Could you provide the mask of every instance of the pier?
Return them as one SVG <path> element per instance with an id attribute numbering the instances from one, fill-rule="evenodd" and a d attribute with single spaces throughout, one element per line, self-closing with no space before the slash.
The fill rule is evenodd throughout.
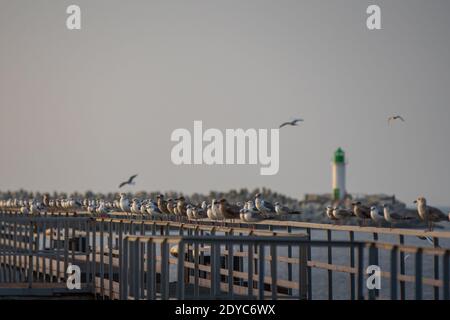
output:
<path id="1" fill-rule="evenodd" d="M 121 213 L 116 213 L 107 218 L 93 217 L 84 212 L 71 213 L 49 212 L 34 216 L 24 216 L 13 210 L 0 212 L 0 296 L 20 298 L 138 299 L 316 299 L 318 293 L 325 294 L 325 299 L 450 299 L 450 277 L 449 256 L 450 232 L 389 228 L 364 227 L 289 221 L 267 220 L 252 224 L 229 220 L 215 222 L 207 219 L 194 221 L 153 220 Z M 370 265 L 381 266 L 381 286 L 380 290 L 366 287 L 367 269 Z M 67 269 L 71 264 L 80 267 L 80 289 L 69 289 L 66 284 L 69 276 Z M 423 296 L 431 290 L 431 295 Z"/>

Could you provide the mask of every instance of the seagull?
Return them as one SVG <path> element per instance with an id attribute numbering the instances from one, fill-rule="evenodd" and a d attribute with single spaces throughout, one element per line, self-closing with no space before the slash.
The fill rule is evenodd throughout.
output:
<path id="1" fill-rule="evenodd" d="M 33 200 L 31 204 L 30 205 L 29 213 L 32 215 L 39 214 L 40 212 L 38 204 Z"/>
<path id="2" fill-rule="evenodd" d="M 133 198 L 131 207 L 130 210 L 131 208 L 131 213 L 138 214 L 141 212 L 140 209 L 140 203 L 138 199 L 134 198 Z"/>
<path id="3" fill-rule="evenodd" d="M 172 198 L 170 198 L 167 200 L 166 207 L 169 212 L 169 213 L 174 215 L 175 213 L 174 208 L 176 208 L 176 204 L 174 202 Z"/>
<path id="4" fill-rule="evenodd" d="M 434 207 L 429 206 L 427 205 L 425 197 L 420 196 L 413 202 L 417 204 L 417 208 L 418 214 L 421 219 L 427 223 L 430 231 L 433 229 L 433 222 L 445 221 L 449 221 L 450 219 L 450 214 L 446 215 L 440 210 Z"/>
<path id="5" fill-rule="evenodd" d="M 338 220 L 334 217 L 333 212 L 333 207 L 331 206 L 327 206 L 326 209 L 326 214 L 329 219 L 334 221 Z"/>
<path id="6" fill-rule="evenodd" d="M 163 214 L 159 208 L 159 206 L 155 203 L 151 201 L 146 205 L 146 207 L 147 213 L 150 214 L 151 217 L 155 219 L 156 218 L 157 218 L 161 219 L 162 214 Z"/>
<path id="7" fill-rule="evenodd" d="M 388 204 L 384 204 L 383 207 L 383 212 L 384 218 L 386 222 L 390 223 L 391 229 L 392 227 L 393 222 L 404 220 L 410 220 L 414 218 L 408 216 L 395 213 L 391 213 L 390 208 Z"/>
<path id="8" fill-rule="evenodd" d="M 192 220 L 194 219 L 193 210 L 193 206 L 189 204 L 186 207 L 186 213 L 188 220 Z"/>
<path id="9" fill-rule="evenodd" d="M 239 206 L 228 203 L 226 199 L 222 198 L 219 202 L 219 211 L 221 214 L 225 219 L 234 219 L 239 217 L 240 211 L 240 207 L 237 207 Z"/>
<path id="10" fill-rule="evenodd" d="M 167 201 L 164 200 L 164 195 L 161 194 L 157 196 L 157 205 L 160 211 L 165 214 L 169 214 L 172 213 L 168 210 Z"/>
<path id="11" fill-rule="evenodd" d="M 206 214 L 206 210 L 201 207 L 193 206 L 192 209 L 192 215 L 194 219 L 200 219 L 205 218 Z M 206 206 L 206 201 L 205 204 Z"/>
<path id="12" fill-rule="evenodd" d="M 212 206 L 213 205 L 209 204 L 207 206 L 207 217 L 211 220 L 215 220 L 215 216 L 213 215 Z"/>
<path id="13" fill-rule="evenodd" d="M 404 118 L 399 115 L 393 115 L 395 116 L 390 116 L 388 119 L 388 124 L 390 124 L 390 122 L 395 120 L 399 119 L 403 122 L 405 122 Z"/>
<path id="14" fill-rule="evenodd" d="M 376 206 L 372 206 L 370 209 L 370 216 L 373 222 L 375 222 L 380 227 L 383 220 L 384 220 L 384 216 L 380 214 L 378 209 Z"/>
<path id="15" fill-rule="evenodd" d="M 215 220 L 223 220 L 224 218 L 224 217 L 219 209 L 219 204 L 216 199 L 212 199 L 212 207 L 211 205 L 212 214 Z"/>
<path id="16" fill-rule="evenodd" d="M 120 209 L 124 212 L 129 212 L 130 208 L 130 204 L 128 199 L 127 199 L 125 194 L 124 193 L 120 193 L 120 198 L 119 203 Z"/>
<path id="17" fill-rule="evenodd" d="M 240 210 L 240 219 L 244 222 L 250 223 L 254 222 L 258 222 L 264 219 L 264 218 L 257 209 L 254 205 L 253 201 L 248 201 L 244 206 L 244 208 Z"/>
<path id="18" fill-rule="evenodd" d="M 281 129 L 283 127 L 288 125 L 293 126 L 297 126 L 297 123 L 303 121 L 303 119 L 294 119 L 294 120 L 282 123 L 279 127 Z"/>
<path id="19" fill-rule="evenodd" d="M 136 175 L 132 175 L 127 181 L 122 182 L 119 186 L 119 188 L 122 188 L 124 186 L 130 184 L 128 185 L 133 185 L 136 183 L 133 181 L 137 176 L 137 174 L 134 174 Z"/>
<path id="20" fill-rule="evenodd" d="M 352 217 L 352 212 L 344 208 L 339 207 L 335 207 L 334 209 L 333 207 L 333 213 L 332 211 L 333 217 L 337 220 L 341 220 L 341 221 Z"/>
<path id="21" fill-rule="evenodd" d="M 262 214 L 267 215 L 273 215 L 274 212 L 275 214 L 275 208 L 271 203 L 264 200 L 262 198 L 260 193 L 257 193 L 255 196 L 255 203 L 256 207 Z"/>
<path id="22" fill-rule="evenodd" d="M 110 213 L 108 209 L 106 208 L 105 203 L 104 201 L 101 201 L 98 208 L 97 207 L 96 212 L 101 216 L 105 216 Z"/>
<path id="23" fill-rule="evenodd" d="M 360 201 L 358 201 L 353 203 L 352 202 L 353 208 L 353 212 L 355 216 L 361 219 L 362 219 L 363 222 L 367 220 L 365 219 L 371 219 L 370 214 L 370 208 L 366 207 L 368 206 L 363 206 Z"/>
<path id="24" fill-rule="evenodd" d="M 177 201 L 176 205 L 176 209 L 175 213 L 176 213 L 180 216 L 186 216 L 187 212 L 186 211 L 186 207 L 185 198 L 183 197 L 179 197 L 178 199 L 174 199 Z"/>
<path id="25" fill-rule="evenodd" d="M 301 214 L 299 213 L 301 212 L 292 210 L 286 206 L 282 206 L 279 202 L 275 202 L 275 212 L 280 216 L 286 216 L 290 214 Z"/>
<path id="26" fill-rule="evenodd" d="M 28 207 L 25 205 L 23 205 L 20 209 L 21 214 L 26 215 L 30 214 L 29 213 Z"/>

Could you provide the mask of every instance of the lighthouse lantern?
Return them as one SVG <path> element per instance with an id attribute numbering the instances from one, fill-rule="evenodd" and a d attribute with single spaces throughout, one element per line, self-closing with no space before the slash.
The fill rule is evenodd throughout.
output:
<path id="1" fill-rule="evenodd" d="M 334 156 L 332 166 L 332 182 L 333 196 L 334 200 L 339 200 L 343 199 L 346 194 L 345 181 L 345 153 L 340 147 L 334 152 Z"/>

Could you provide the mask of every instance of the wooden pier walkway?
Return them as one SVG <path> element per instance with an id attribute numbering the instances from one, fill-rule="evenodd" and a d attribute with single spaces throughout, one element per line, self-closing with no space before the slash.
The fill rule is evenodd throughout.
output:
<path id="1" fill-rule="evenodd" d="M 136 299 L 227 299 L 235 297 L 250 299 L 314 299 L 316 293 L 327 293 L 326 298 L 335 299 L 335 273 L 348 274 L 348 279 L 345 299 L 411 299 L 423 299 L 423 286 L 433 288 L 433 299 L 449 299 L 449 232 L 345 226 L 288 221 L 265 221 L 251 225 L 237 221 L 226 221 L 215 223 L 207 219 L 194 222 L 154 221 L 116 213 L 113 218 L 93 218 L 82 212 L 75 214 L 49 213 L 38 216 L 23 216 L 13 211 L 2 211 L 0 215 L 0 297 L 38 297 L 51 296 L 63 298 Z M 367 265 L 388 265 L 380 271 L 388 285 L 379 290 L 369 290 L 365 285 Z M 68 265 L 80 266 L 81 289 L 69 290 L 66 285 Z M 419 246 L 405 243 L 418 238 L 429 237 L 433 242 L 433 246 Z M 314 270 L 322 270 L 327 281 L 314 284 L 312 275 Z M 407 272 L 405 258 L 411 254 L 415 273 Z M 429 258 L 433 265 L 431 275 L 426 273 L 424 258 Z M 326 260 L 314 259 L 318 250 L 326 250 Z M 346 240 L 334 240 L 333 232 L 349 235 Z M 326 236 L 320 240 L 313 240 L 312 233 L 322 232 Z M 382 242 L 380 237 L 392 237 L 398 241 Z M 370 236 L 370 240 L 356 241 L 360 235 Z"/>

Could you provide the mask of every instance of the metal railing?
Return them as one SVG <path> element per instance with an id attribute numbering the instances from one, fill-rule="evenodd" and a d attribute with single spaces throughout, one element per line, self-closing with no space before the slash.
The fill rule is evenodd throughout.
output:
<path id="1" fill-rule="evenodd" d="M 449 249 L 438 246 L 426 247 L 405 244 L 404 238 L 431 235 L 435 245 L 441 239 L 448 239 L 448 232 L 435 231 L 428 233 L 419 230 L 387 229 L 388 234 L 396 234 L 404 239 L 398 243 L 385 243 L 380 241 L 378 234 L 383 234 L 386 228 L 323 225 L 308 223 L 276 221 L 252 225 L 227 221 L 217 225 L 207 221 L 192 223 L 146 220 L 89 218 L 82 214 L 72 215 L 45 214 L 31 217 L 3 211 L 0 215 L 0 295 L 2 284 L 27 284 L 27 288 L 38 288 L 41 284 L 65 286 L 67 265 L 75 264 L 81 267 L 82 287 L 101 298 L 118 299 L 171 299 L 176 298 L 193 299 L 230 298 L 313 299 L 318 292 L 325 293 L 328 299 L 335 299 L 336 274 L 346 274 L 349 278 L 345 291 L 350 299 L 368 298 L 406 299 L 406 285 L 411 287 L 414 299 L 424 299 L 424 287 L 434 288 L 434 298 L 450 299 L 449 288 Z M 379 290 L 368 290 L 363 282 L 367 277 L 365 265 L 383 265 L 380 276 L 389 283 Z M 334 241 L 332 231 L 349 233 L 349 241 Z M 372 241 L 355 241 L 355 233 L 365 233 L 373 235 Z M 325 239 L 319 241 L 312 239 L 312 230 L 326 233 Z M 433 270 L 431 277 L 424 272 L 427 265 L 426 258 L 432 258 Z M 325 261 L 312 259 L 319 250 L 326 250 Z M 413 268 L 406 269 L 405 259 L 412 255 Z M 313 277 L 313 272 L 326 271 L 325 275 Z M 170 250 L 178 246 L 176 258 Z M 338 288 L 342 289 L 341 281 Z"/>

